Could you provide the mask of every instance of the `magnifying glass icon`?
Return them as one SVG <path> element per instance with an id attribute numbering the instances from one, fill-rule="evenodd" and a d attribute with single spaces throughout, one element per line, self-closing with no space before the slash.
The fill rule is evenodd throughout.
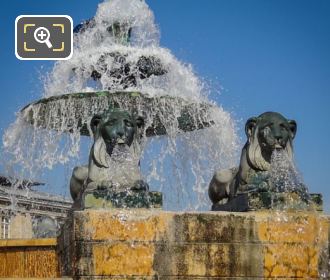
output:
<path id="1" fill-rule="evenodd" d="M 38 27 L 34 32 L 34 39 L 39 43 L 45 43 L 49 49 L 53 47 L 49 39 L 50 37 L 50 33 L 48 29 L 44 27 Z"/>

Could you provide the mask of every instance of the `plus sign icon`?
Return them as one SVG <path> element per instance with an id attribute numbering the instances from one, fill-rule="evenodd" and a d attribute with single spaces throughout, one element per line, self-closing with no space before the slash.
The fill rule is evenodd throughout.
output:
<path id="1" fill-rule="evenodd" d="M 62 15 L 50 15 L 46 16 L 32 15 L 22 15 L 17 17 L 15 23 L 15 32 L 16 30 L 15 39 L 15 53 L 17 58 L 23 60 L 63 60 L 70 59 L 72 55 L 73 29 L 73 24 L 70 16 Z"/>

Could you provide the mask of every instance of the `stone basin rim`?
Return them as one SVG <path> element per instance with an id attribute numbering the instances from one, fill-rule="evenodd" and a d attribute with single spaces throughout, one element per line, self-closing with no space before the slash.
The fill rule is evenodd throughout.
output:
<path id="1" fill-rule="evenodd" d="M 119 105 L 115 105 L 119 99 L 123 99 L 131 101 L 133 102 L 129 105 L 131 111 L 135 107 L 134 103 L 139 102 L 139 106 L 146 108 L 155 101 L 165 101 L 167 105 L 177 106 L 179 103 L 181 107 L 181 115 L 177 118 L 179 126 L 179 130 L 183 132 L 187 132 L 212 126 L 215 122 L 212 120 L 204 120 L 208 110 L 217 107 L 215 104 L 206 102 L 205 101 L 199 102 L 190 99 L 168 95 L 150 96 L 149 94 L 136 91 L 94 91 L 89 92 L 83 92 L 69 93 L 42 98 L 30 103 L 21 109 L 20 113 L 24 116 L 24 120 L 30 124 L 34 124 L 35 118 L 32 113 L 24 115 L 29 112 L 27 111 L 38 105 L 50 106 L 51 103 L 63 100 L 78 100 L 106 97 L 115 109 Z M 165 127 L 158 120 L 158 123 L 152 123 L 152 125 L 146 129 L 146 137 L 163 135 L 167 134 Z M 80 134 L 84 136 L 90 136 L 86 121 L 81 121 L 81 122 L 78 128 L 80 129 Z M 40 120 L 39 118 L 37 126 L 42 128 L 60 131 L 55 127 L 47 127 L 45 120 Z M 190 113 L 191 109 L 196 113 L 200 123 L 192 123 L 196 116 Z M 69 127 L 62 132 L 74 132 Z M 105 110 L 101 110 L 96 113 L 100 113 Z M 76 110 L 79 116 L 79 109 Z M 44 116 L 38 115 L 42 118 Z M 81 118 L 81 115 L 77 118 Z"/>
<path id="2" fill-rule="evenodd" d="M 131 97 L 139 97 L 144 98 L 150 100 L 159 99 L 163 99 L 180 100 L 185 102 L 188 104 L 203 104 L 212 107 L 217 107 L 214 104 L 205 102 L 195 102 L 194 100 L 190 100 L 182 97 L 176 97 L 166 94 L 167 95 L 151 96 L 147 93 L 143 93 L 139 91 L 106 91 L 95 91 L 79 92 L 67 93 L 59 95 L 55 95 L 41 98 L 30 103 L 24 106 L 19 112 L 23 112 L 26 109 L 32 105 L 36 105 L 48 102 L 53 101 L 70 98 L 85 98 L 87 94 L 92 97 L 111 95 L 118 95 L 122 94 L 127 95 L 131 95 Z"/>

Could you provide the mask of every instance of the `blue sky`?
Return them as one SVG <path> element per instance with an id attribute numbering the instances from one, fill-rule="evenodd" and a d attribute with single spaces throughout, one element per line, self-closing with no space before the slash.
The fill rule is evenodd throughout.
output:
<path id="1" fill-rule="evenodd" d="M 329 212 L 330 194 L 327 177 L 330 172 L 329 126 L 330 114 L 330 2 L 326 0 L 207 0 L 200 1 L 184 0 L 146 0 L 153 12 L 161 31 L 161 45 L 170 49 L 177 58 L 192 65 L 199 76 L 209 82 L 212 89 L 211 98 L 233 114 L 238 123 L 243 141 L 245 141 L 244 128 L 245 120 L 266 111 L 277 111 L 289 118 L 295 119 L 299 125 L 295 143 L 295 151 L 297 164 L 311 192 L 323 193 L 327 211 Z M 82 20 L 92 17 L 95 13 L 98 1 L 59 0 L 55 1 L 35 0 L 26 1 L 12 0 L 4 4 L 0 12 L 1 31 L 0 50 L 1 68 L 0 137 L 15 117 L 15 112 L 27 104 L 41 96 L 41 85 L 38 72 L 42 71 L 42 67 L 49 68 L 53 62 L 18 61 L 14 53 L 14 19 L 21 14 L 66 14 L 72 16 L 75 26 Z"/>

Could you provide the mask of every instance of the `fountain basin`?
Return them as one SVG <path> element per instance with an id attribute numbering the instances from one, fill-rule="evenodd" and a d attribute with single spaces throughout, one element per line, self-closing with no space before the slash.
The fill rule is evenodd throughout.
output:
<path id="1" fill-rule="evenodd" d="M 217 108 L 213 105 L 208 103 L 198 103 L 178 97 L 164 96 L 151 97 L 146 94 L 138 92 L 115 92 L 104 91 L 100 92 L 76 93 L 62 95 L 41 99 L 28 105 L 21 110 L 21 114 L 24 120 L 36 127 L 55 130 L 61 132 L 74 132 L 78 131 L 82 135 L 87 136 L 91 135 L 88 124 L 93 115 L 104 112 L 110 108 L 119 108 L 144 115 L 147 120 L 146 136 L 165 135 L 174 127 L 183 132 L 191 131 L 211 126 L 214 123 L 211 116 L 212 109 Z"/>
<path id="2" fill-rule="evenodd" d="M 321 275 L 326 275 L 329 268 L 329 217 L 309 212 L 281 212 L 271 211 L 242 213 L 214 212 L 167 212 L 158 210 L 132 209 L 115 209 L 111 210 L 89 210 L 73 212 L 64 226 L 58 240 L 61 271 L 61 275 L 82 279 L 89 279 L 88 277 L 104 277 L 111 279 L 235 279 L 322 279 Z"/>
<path id="3" fill-rule="evenodd" d="M 159 210 L 133 209 L 113 209 L 111 210 L 101 210 L 75 211 L 71 213 L 58 239 L 4 240 L 0 242 L 0 277 L 11 278 L 38 277 L 74 279 L 151 279 L 247 279 L 329 279 L 329 242 L 330 216 L 307 212 L 282 212 L 270 211 L 239 213 L 217 212 L 167 212 Z M 40 267 L 40 263 L 47 264 Z"/>

